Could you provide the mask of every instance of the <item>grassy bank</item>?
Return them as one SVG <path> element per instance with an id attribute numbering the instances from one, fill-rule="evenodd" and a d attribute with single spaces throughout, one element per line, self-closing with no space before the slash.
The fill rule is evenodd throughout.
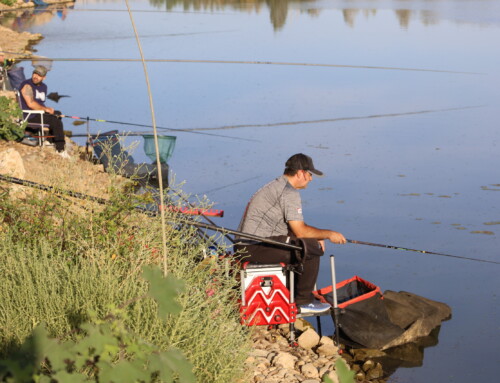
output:
<path id="1" fill-rule="evenodd" d="M 13 354 L 40 323 L 44 323 L 50 336 L 62 341 L 76 339 L 82 323 L 103 321 L 115 308 L 125 309 L 125 327 L 145 342 L 165 351 L 176 346 L 193 365 L 193 369 L 198 382 L 236 382 L 244 376 L 242 368 L 249 347 L 248 334 L 238 323 L 234 275 L 228 262 L 217 259 L 203 259 L 203 249 L 209 245 L 199 238 L 194 228 L 176 223 L 179 219 L 171 212 L 167 221 L 175 223 L 167 229 L 168 273 L 185 282 L 185 290 L 178 295 L 177 300 L 183 308 L 179 314 L 169 314 L 166 321 L 159 317 L 157 303 L 146 295 L 148 284 L 141 276 L 143 265 L 162 265 L 160 219 L 145 216 L 132 209 L 138 202 L 133 195 L 111 187 L 107 192 L 113 202 L 105 207 L 43 192 L 27 193 L 20 199 L 12 199 L 6 189 L 0 189 L 0 337 L 0 358 L 6 358 Z"/>

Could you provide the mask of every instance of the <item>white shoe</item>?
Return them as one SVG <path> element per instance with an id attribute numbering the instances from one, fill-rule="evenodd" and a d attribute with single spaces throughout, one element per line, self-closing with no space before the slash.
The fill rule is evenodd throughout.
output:
<path id="1" fill-rule="evenodd" d="M 63 151 L 57 152 L 57 154 L 61 156 L 61 157 L 65 159 L 69 159 L 71 158 L 67 151 L 65 150 Z"/>
<path id="2" fill-rule="evenodd" d="M 314 302 L 307 304 L 303 305 L 299 305 L 300 313 L 303 314 L 320 314 L 326 312 L 330 310 L 332 306 L 330 304 L 318 302 Z"/>
<path id="3" fill-rule="evenodd" d="M 54 146 L 54 143 L 52 143 L 46 140 L 45 139 L 42 143 L 43 146 L 46 147 L 50 147 Z"/>

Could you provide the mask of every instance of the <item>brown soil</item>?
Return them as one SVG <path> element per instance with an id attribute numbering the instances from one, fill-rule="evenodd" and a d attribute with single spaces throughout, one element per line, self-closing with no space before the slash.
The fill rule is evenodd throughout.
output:
<path id="1" fill-rule="evenodd" d="M 11 30 L 0 25 L 0 46 L 3 51 L 10 52 L 15 52 L 20 54 L 23 56 L 27 56 L 31 55 L 31 51 L 29 49 L 30 45 L 31 45 L 43 37 L 39 34 L 34 34 L 27 32 L 19 33 Z M 19 57 L 19 56 L 8 53 L 4 55 L 6 58 L 10 58 Z"/>
<path id="2" fill-rule="evenodd" d="M 0 153 L 12 148 L 20 154 L 25 171 L 25 180 L 86 194 L 98 197 L 106 198 L 108 188 L 111 184 L 111 178 L 109 174 L 105 173 L 102 165 L 95 165 L 85 159 L 85 148 L 79 147 L 67 139 L 67 150 L 71 157 L 70 159 L 65 159 L 58 155 L 53 147 L 33 147 L 14 142 L 0 140 Z M 11 187 L 12 185 L 1 181 L 1 188 Z M 125 181 L 120 178 L 119 183 Z M 0 168 L 0 174 L 4 173 Z"/>

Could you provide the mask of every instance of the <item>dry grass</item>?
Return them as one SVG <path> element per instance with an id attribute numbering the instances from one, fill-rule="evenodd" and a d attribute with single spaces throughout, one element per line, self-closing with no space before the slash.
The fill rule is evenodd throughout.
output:
<path id="1" fill-rule="evenodd" d="M 39 191 L 27 193 L 21 200 L 9 198 L 3 183 L 0 192 L 0 342 L 0 354 L 6 355 L 23 341 L 37 324 L 44 321 L 52 335 L 61 339 L 72 337 L 74 329 L 89 318 L 88 312 L 97 312 L 101 319 L 113 307 L 129 302 L 129 327 L 141 337 L 163 349 L 174 346 L 182 350 L 194 366 L 198 382 L 230 382 L 240 380 L 245 374 L 243 362 L 251 345 L 247 330 L 239 325 L 236 300 L 238 295 L 231 265 L 217 258 L 202 260 L 204 250 L 209 244 L 199 238 L 193 227 L 176 224 L 177 217 L 170 212 L 167 234 L 169 272 L 186 282 L 186 291 L 178 297 L 184 308 L 180 315 L 169 317 L 166 322 L 158 318 L 155 304 L 152 300 L 143 298 L 146 286 L 140 275 L 142 266 L 148 264 L 162 265 L 160 218 L 150 218 L 134 210 L 135 197 L 122 191 L 123 181 L 118 177 L 112 178 L 95 167 L 77 159 L 67 160 L 50 155 L 49 148 L 33 148 L 47 153 L 45 159 L 52 161 L 57 173 L 43 176 L 28 166 L 26 178 L 39 182 L 111 199 L 114 203 L 104 206 L 59 196 Z M 24 162 L 39 168 L 43 165 L 28 148 L 19 148 Z M 118 188 L 115 180 L 121 180 Z"/>

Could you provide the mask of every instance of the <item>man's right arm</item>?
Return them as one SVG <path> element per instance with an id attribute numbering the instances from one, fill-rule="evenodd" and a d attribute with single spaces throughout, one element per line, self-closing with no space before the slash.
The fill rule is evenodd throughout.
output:
<path id="1" fill-rule="evenodd" d="M 344 236 L 340 233 L 335 231 L 323 229 L 319 229 L 312 226 L 307 225 L 304 221 L 288 221 L 288 224 L 293 233 L 299 238 L 314 238 L 319 240 L 326 239 L 330 240 L 333 243 L 341 244 L 345 244 L 346 240 Z"/>

